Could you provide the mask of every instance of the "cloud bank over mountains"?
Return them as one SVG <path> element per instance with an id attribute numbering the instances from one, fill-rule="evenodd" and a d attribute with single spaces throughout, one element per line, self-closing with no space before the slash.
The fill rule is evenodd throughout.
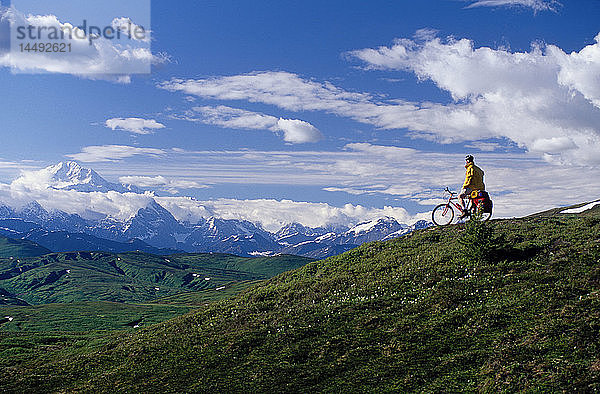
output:
<path id="1" fill-rule="evenodd" d="M 308 151 L 209 151 L 195 152 L 180 150 L 164 151 L 162 157 L 151 154 L 121 160 L 120 168 L 131 175 L 108 171 L 119 183 L 108 182 L 95 173 L 76 164 L 70 164 L 76 170 L 58 173 L 61 166 L 52 166 L 38 171 L 24 171 L 20 177 L 8 184 L 0 184 L 0 201 L 12 206 L 23 206 L 36 199 L 47 210 L 59 210 L 91 218 L 107 215 L 125 221 L 153 201 L 157 201 L 179 220 L 193 222 L 212 216 L 225 219 L 249 220 L 260 224 L 269 231 L 275 231 L 286 223 L 297 222 L 310 227 L 318 227 L 332 224 L 349 225 L 387 215 L 407 224 L 429 217 L 430 207 L 443 201 L 443 187 L 457 188 L 464 178 L 464 170 L 455 164 L 462 161 L 464 155 L 416 151 L 412 149 L 361 143 L 349 143 L 342 152 Z M 551 165 L 526 154 L 486 153 L 476 155 L 477 162 L 486 172 L 486 183 L 495 203 L 494 217 L 521 216 L 556 207 L 590 200 L 590 196 L 600 195 L 600 185 L 595 168 Z M 296 186 L 316 188 L 329 193 L 357 196 L 389 196 L 390 203 L 374 207 L 356 203 L 335 205 L 322 202 L 296 201 L 284 198 L 201 198 L 185 197 L 195 194 L 193 189 L 247 185 L 289 185 L 291 179 Z M 412 213 L 401 207 L 411 201 Z M 160 169 L 165 175 L 155 175 Z"/>
<path id="2" fill-rule="evenodd" d="M 260 199 L 252 200 L 218 199 L 207 201 L 199 201 L 189 197 L 180 197 L 158 196 L 151 191 L 131 190 L 131 185 L 110 183 L 93 171 L 82 167 L 77 162 L 65 162 L 36 171 L 27 171 L 10 184 L 0 184 L 0 202 L 15 208 L 20 208 L 36 200 L 47 211 L 61 211 L 71 214 L 77 214 L 87 219 L 97 219 L 107 216 L 118 221 L 126 221 L 136 215 L 139 210 L 148 207 L 154 200 L 165 208 L 178 220 L 196 223 L 203 218 L 216 217 L 224 219 L 246 220 L 260 224 L 269 231 L 276 231 L 284 225 L 295 222 L 310 227 L 319 227 L 329 225 L 352 225 L 365 220 L 370 220 L 385 216 L 393 217 L 403 223 L 412 224 L 420 219 L 424 219 L 428 215 L 411 215 L 402 207 L 367 208 L 359 205 L 346 204 L 342 207 L 335 207 L 325 203 L 300 202 L 288 200 Z M 179 186 L 188 187 L 193 185 L 171 180 L 159 176 L 154 178 L 121 177 L 122 181 L 136 181 L 137 185 L 151 186 Z"/>
<path id="3" fill-rule="evenodd" d="M 247 200 L 227 199 L 222 198 L 208 201 L 198 201 L 185 197 L 156 197 L 158 202 L 173 214 L 178 220 L 196 222 L 202 217 L 206 218 L 212 216 L 224 219 L 246 220 L 255 223 L 260 223 L 262 227 L 269 231 L 276 231 L 285 225 L 291 223 L 299 223 L 308 227 L 321 227 L 332 225 L 351 226 L 363 221 L 371 220 L 386 216 L 396 218 L 400 223 L 413 224 L 419 220 L 429 220 L 429 213 L 413 215 L 409 214 L 404 208 L 388 206 L 381 208 L 371 208 L 358 205 L 348 204 L 338 207 L 325 203 L 304 202 L 288 200 L 262 199 Z"/>

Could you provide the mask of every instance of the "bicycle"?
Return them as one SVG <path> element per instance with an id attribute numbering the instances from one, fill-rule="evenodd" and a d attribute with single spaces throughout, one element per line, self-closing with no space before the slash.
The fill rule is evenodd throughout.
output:
<path id="1" fill-rule="evenodd" d="M 466 212 L 467 213 L 466 218 L 472 219 L 477 218 L 482 221 L 488 221 L 491 217 L 491 212 L 484 212 L 484 208 L 482 203 L 478 204 L 474 203 L 470 195 L 469 195 L 466 209 L 463 208 L 461 203 L 458 202 L 459 198 L 457 193 L 450 191 L 448 187 L 444 191 L 450 194 L 447 203 L 437 205 L 432 212 L 432 221 L 438 226 L 444 226 L 449 225 L 453 222 L 455 215 L 455 209 L 462 215 Z"/>

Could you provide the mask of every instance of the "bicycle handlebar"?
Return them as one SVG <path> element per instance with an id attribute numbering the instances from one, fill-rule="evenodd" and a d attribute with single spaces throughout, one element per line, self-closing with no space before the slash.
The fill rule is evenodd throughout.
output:
<path id="1" fill-rule="evenodd" d="M 448 187 L 446 187 L 445 190 L 445 192 L 447 192 L 452 195 L 458 194 L 457 193 L 450 191 Z"/>

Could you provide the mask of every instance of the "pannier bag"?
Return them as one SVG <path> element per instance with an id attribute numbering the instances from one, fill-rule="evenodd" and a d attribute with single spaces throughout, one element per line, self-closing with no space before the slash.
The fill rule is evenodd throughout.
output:
<path id="1" fill-rule="evenodd" d="M 489 195 L 486 191 L 482 191 L 476 190 L 471 193 L 471 198 L 473 199 L 473 203 L 477 206 L 483 205 L 483 212 L 486 213 L 492 213 L 493 207 L 493 203 Z"/>

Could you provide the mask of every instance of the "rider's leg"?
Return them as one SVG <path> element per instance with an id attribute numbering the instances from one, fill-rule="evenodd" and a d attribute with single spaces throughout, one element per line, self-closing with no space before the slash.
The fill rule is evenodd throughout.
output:
<path id="1" fill-rule="evenodd" d="M 465 198 L 468 202 L 469 201 L 471 190 L 470 188 L 463 188 L 459 196 L 459 198 L 462 204 L 463 212 L 459 219 L 463 219 L 469 215 L 469 213 L 467 209 L 467 203 L 465 202 Z"/>
<path id="2" fill-rule="evenodd" d="M 468 209 L 467 208 L 465 200 L 469 195 L 470 197 L 471 189 L 469 188 L 463 188 L 459 196 L 463 209 L 464 210 Z"/>

